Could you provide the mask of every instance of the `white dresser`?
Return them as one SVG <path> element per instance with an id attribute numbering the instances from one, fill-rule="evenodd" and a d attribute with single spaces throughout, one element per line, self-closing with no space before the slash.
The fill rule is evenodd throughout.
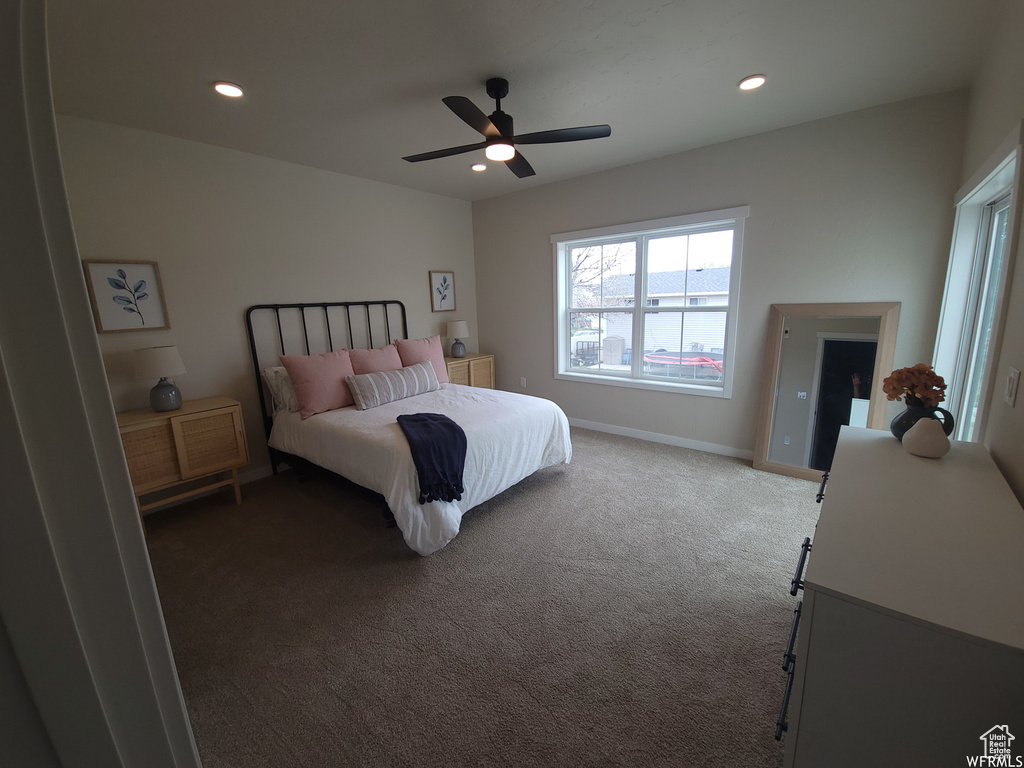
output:
<path id="1" fill-rule="evenodd" d="M 959 766 L 984 753 L 983 735 L 1002 725 L 1013 735 L 1011 766 L 1024 751 L 1024 512 L 982 445 L 954 442 L 950 453 L 938 460 L 910 456 L 889 432 L 843 427 L 807 563 L 797 637 L 786 737 L 786 767 L 823 768 L 878 766 Z"/>

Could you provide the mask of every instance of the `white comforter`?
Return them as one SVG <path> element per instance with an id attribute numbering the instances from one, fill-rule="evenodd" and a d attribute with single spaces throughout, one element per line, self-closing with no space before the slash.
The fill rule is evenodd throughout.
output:
<path id="1" fill-rule="evenodd" d="M 559 407 L 548 400 L 504 391 L 445 384 L 440 390 L 363 411 L 350 407 L 319 414 L 302 421 L 297 412 L 278 412 L 269 441 L 270 447 L 302 457 L 384 496 L 408 545 L 421 555 L 430 555 L 458 535 L 462 514 L 542 468 L 570 461 L 572 450 L 567 419 Z M 396 420 L 398 414 L 441 413 L 453 419 L 467 434 L 467 453 L 463 478 L 465 491 L 460 501 L 418 504 L 418 480 L 409 445 Z"/>

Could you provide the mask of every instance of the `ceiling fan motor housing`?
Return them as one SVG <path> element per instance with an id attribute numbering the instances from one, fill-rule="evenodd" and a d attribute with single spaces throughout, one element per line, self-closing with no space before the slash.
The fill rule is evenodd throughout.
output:
<path id="1" fill-rule="evenodd" d="M 513 123 L 513 117 L 499 109 L 492 113 L 489 117 L 490 121 L 503 137 L 510 137 L 514 136 Z"/>

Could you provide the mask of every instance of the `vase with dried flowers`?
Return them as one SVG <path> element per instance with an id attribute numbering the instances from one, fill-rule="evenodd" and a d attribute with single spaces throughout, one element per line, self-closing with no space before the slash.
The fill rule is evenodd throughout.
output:
<path id="1" fill-rule="evenodd" d="M 907 406 L 906 410 L 895 417 L 890 425 L 891 433 L 902 441 L 903 435 L 921 419 L 926 418 L 940 420 L 945 434 L 950 435 L 954 426 L 954 419 L 951 413 L 937 406 L 945 399 L 946 385 L 942 377 L 935 373 L 930 365 L 919 363 L 914 366 L 893 371 L 891 375 L 884 379 L 882 388 L 889 401 L 902 400 Z"/>

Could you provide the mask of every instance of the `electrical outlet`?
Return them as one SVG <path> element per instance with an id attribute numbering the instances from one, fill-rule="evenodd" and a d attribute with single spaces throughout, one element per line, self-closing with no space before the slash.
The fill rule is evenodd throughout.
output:
<path id="1" fill-rule="evenodd" d="M 806 400 L 808 396 L 806 391 L 798 391 L 797 395 L 798 399 L 805 400 Z"/>
<path id="2" fill-rule="evenodd" d="M 787 446 L 791 444 L 791 438 L 789 435 L 785 435 L 787 436 L 784 436 L 784 445 L 788 445 Z"/>
<path id="3" fill-rule="evenodd" d="M 520 381 L 520 385 L 523 389 L 527 387 L 527 378 L 525 377 L 521 377 Z"/>
<path id="4" fill-rule="evenodd" d="M 1020 370 L 1010 367 L 1006 381 L 1003 400 L 1014 408 L 1020 377 Z"/>

